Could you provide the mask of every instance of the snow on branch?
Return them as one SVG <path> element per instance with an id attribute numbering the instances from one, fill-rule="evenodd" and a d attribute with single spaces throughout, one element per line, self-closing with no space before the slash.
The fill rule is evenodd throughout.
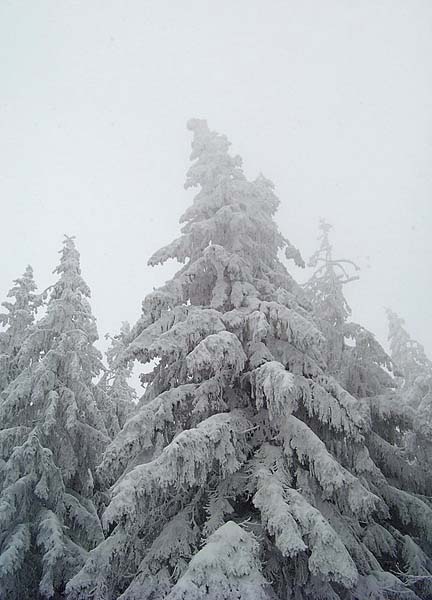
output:
<path id="1" fill-rule="evenodd" d="M 14 447 L 18 446 L 23 442 L 30 432 L 32 430 L 28 427 L 22 426 L 17 426 L 15 427 L 7 428 L 0 430 L 0 456 L 4 459 L 8 459 L 11 454 Z"/>
<path id="2" fill-rule="evenodd" d="M 432 489 L 432 475 L 427 464 L 423 464 L 419 461 L 410 461 L 408 453 L 402 448 L 390 443 L 372 431 L 368 439 L 368 445 L 371 456 L 375 463 L 386 476 L 402 483 L 405 490 L 409 490 L 421 494 L 428 494 Z"/>
<path id="3" fill-rule="evenodd" d="M 251 378 L 252 388 L 258 410 L 264 406 L 264 401 L 272 420 L 284 415 L 289 415 L 297 406 L 293 375 L 284 369 L 282 364 L 277 361 L 272 361 L 266 363 L 254 370 L 251 374 Z"/>
<path id="4" fill-rule="evenodd" d="M 123 518 L 138 523 L 149 516 L 146 509 L 162 504 L 168 493 L 180 493 L 182 489 L 186 489 L 204 484 L 210 471 L 219 473 L 223 477 L 238 470 L 245 459 L 243 439 L 244 432 L 252 426 L 247 418 L 239 411 L 228 413 L 217 414 L 203 421 L 195 428 L 184 431 L 178 435 L 174 439 L 154 461 L 136 467 L 124 476 L 114 488 L 112 500 L 104 513 L 103 521 L 106 526 Z"/>
<path id="5" fill-rule="evenodd" d="M 40 517 L 36 542 L 38 546 L 42 549 L 43 556 L 42 557 L 43 573 L 40 581 L 39 588 L 42 595 L 48 598 L 53 597 L 57 577 L 61 574 L 56 572 L 61 571 L 64 565 L 62 563 L 65 559 L 65 546 L 62 526 L 54 512 L 50 510 L 46 510 L 41 513 Z"/>
<path id="6" fill-rule="evenodd" d="M 247 327 L 248 339 L 254 342 L 258 342 L 265 339 L 270 332 L 271 328 L 264 314 L 258 310 L 255 310 L 248 316 L 247 321 Z"/>
<path id="7" fill-rule="evenodd" d="M 225 521 L 226 514 L 227 515 L 233 514 L 234 510 L 227 496 L 228 481 L 225 479 L 219 483 L 216 490 L 209 493 L 209 500 L 205 510 L 208 516 L 203 528 L 203 534 L 207 537 L 216 531 Z"/>
<path id="8" fill-rule="evenodd" d="M 191 248 L 191 235 L 185 234 L 176 239 L 172 242 L 155 253 L 152 256 L 148 261 L 148 266 L 155 266 L 159 264 L 163 264 L 170 259 L 175 259 L 182 263 L 186 262 L 186 258 L 190 256 Z"/>
<path id="9" fill-rule="evenodd" d="M 28 524 L 17 524 L 12 530 L 10 534 L 6 536 L 1 546 L 0 561 L 0 591 L 1 589 L 1 580 L 17 572 L 22 567 L 24 560 L 26 554 L 30 548 L 31 536 Z"/>
<path id="10" fill-rule="evenodd" d="M 93 600 L 114 600 L 114 596 L 110 585 L 112 575 L 113 565 L 121 564 L 125 556 L 125 547 L 127 543 L 127 537 L 124 531 L 118 528 L 107 538 L 103 541 L 93 550 L 89 554 L 83 568 L 70 579 L 66 587 L 66 592 L 68 600 L 86 600 L 91 598 Z"/>
<path id="11" fill-rule="evenodd" d="M 415 410 L 406 404 L 401 403 L 396 395 L 392 394 L 384 394 L 362 400 L 368 405 L 370 411 L 372 422 L 379 420 L 388 423 L 392 423 L 400 427 L 405 430 L 412 430 L 415 416 Z"/>
<path id="12" fill-rule="evenodd" d="M 189 600 L 193 598 L 206 598 L 210 600 L 237 600 L 242 597 L 251 600 L 269 600 L 267 590 L 270 591 L 269 586 L 261 574 L 261 566 L 259 558 L 259 545 L 252 533 L 248 532 L 232 521 L 228 521 L 213 533 L 208 539 L 205 545 L 192 559 L 186 571 L 165 600 Z"/>
<path id="13" fill-rule="evenodd" d="M 100 521 L 95 510 L 89 510 L 85 505 L 85 499 L 77 497 L 71 493 L 64 493 L 64 505 L 68 515 L 68 522 L 72 523 L 74 527 L 80 531 L 85 531 L 87 540 L 94 546 L 103 541 L 104 537 Z M 92 507 L 91 503 L 88 503 L 90 507 Z"/>
<path id="14" fill-rule="evenodd" d="M 362 441 L 365 424 L 363 417 L 358 407 L 358 401 L 342 388 L 333 377 L 322 375 L 318 375 L 315 381 L 308 380 L 300 376 L 296 378 L 296 382 L 302 392 L 302 401 L 310 417 L 317 417 L 322 423 L 327 424 L 333 429 L 346 435 L 356 441 Z"/>
<path id="15" fill-rule="evenodd" d="M 189 560 L 199 548 L 200 540 L 200 530 L 192 518 L 190 505 L 185 510 L 181 511 L 165 524 L 159 534 L 153 540 L 144 558 L 139 566 L 138 573 L 124 594 L 121 595 L 121 600 L 133 600 L 138 597 L 142 600 L 149 600 L 160 597 L 165 598 L 172 586 L 173 582 L 177 581 L 187 569 Z"/>
<path id="16" fill-rule="evenodd" d="M 368 525 L 364 534 L 362 541 L 373 554 L 376 558 L 391 557 L 397 557 L 397 544 L 395 539 L 391 533 L 381 525 L 373 522 Z"/>
<path id="17" fill-rule="evenodd" d="M 331 526 L 317 509 L 312 506 L 297 490 L 290 488 L 285 491 L 285 497 L 294 518 L 298 524 L 302 533 L 307 541 L 311 552 L 308 562 L 311 573 L 319 576 L 326 580 L 334 581 L 348 588 L 353 587 L 357 581 L 358 573 L 355 565 L 347 550 L 339 537 Z"/>
<path id="18" fill-rule="evenodd" d="M 408 526 L 418 533 L 430 544 L 432 544 L 432 530 L 431 526 L 432 520 L 432 510 L 428 504 L 419 498 L 405 491 L 387 484 L 383 486 L 380 492 L 389 508 L 391 513 L 395 514 L 404 526 Z"/>
<path id="19" fill-rule="evenodd" d="M 244 352 L 241 344 L 236 335 L 226 331 L 208 336 L 198 344 L 192 352 L 187 357 L 187 367 L 190 374 L 196 379 L 201 380 L 211 374 L 221 373 L 227 376 L 231 381 L 235 379 L 243 369 L 247 358 Z"/>
<path id="20" fill-rule="evenodd" d="M 183 305 L 173 307 L 171 310 L 164 309 L 155 321 L 147 325 L 133 340 L 124 352 L 123 359 L 130 360 L 136 357 L 141 359 L 141 355 L 146 356 L 153 342 L 159 338 L 163 334 L 170 330 L 174 325 L 187 319 L 188 315 L 192 309 L 189 306 Z M 145 360 L 151 360 L 147 356 Z"/>
<path id="21" fill-rule="evenodd" d="M 285 557 L 293 557 L 307 549 L 307 545 L 304 543 L 301 532 L 298 525 L 295 520 L 285 499 L 285 494 L 283 485 L 279 478 L 268 469 L 264 467 L 260 467 L 255 473 L 258 489 L 254 496 L 253 501 L 254 505 L 260 510 L 262 519 L 265 526 L 270 535 L 274 536 L 276 546 Z"/>
<path id="22" fill-rule="evenodd" d="M 403 535 L 402 537 L 402 552 L 401 552 L 404 565 L 404 574 L 408 576 L 419 577 L 425 576 L 430 578 L 430 584 L 432 584 L 432 559 L 428 557 L 419 545 L 408 535 Z"/>
<path id="23" fill-rule="evenodd" d="M 174 408 L 181 405 L 190 405 L 198 384 L 185 384 L 166 391 L 144 406 L 134 415 L 127 420 L 123 428 L 107 448 L 98 469 L 98 473 L 106 483 L 112 483 L 135 457 L 143 451 L 152 448 L 155 442 L 155 434 L 159 431 L 163 432 L 166 426 L 174 422 Z"/>
<path id="24" fill-rule="evenodd" d="M 284 556 L 291 558 L 303 553 L 307 553 L 310 572 L 326 581 L 335 581 L 349 588 L 353 586 L 357 579 L 357 570 L 347 550 L 339 536 L 317 508 L 312 506 L 299 491 L 291 487 L 290 475 L 286 472 L 286 461 L 281 448 L 265 444 L 259 451 L 253 461 L 252 473 L 256 482 L 256 492 L 252 501 L 260 511 L 263 522 L 270 535 L 274 537 L 274 543 Z"/>
<path id="25" fill-rule="evenodd" d="M 321 352 L 324 347 L 324 337 L 311 320 L 307 319 L 299 314 L 294 310 L 290 309 L 275 302 L 260 302 L 260 311 L 264 313 L 271 328 L 271 332 L 274 337 L 281 339 L 285 339 L 295 347 L 300 350 L 322 361 Z"/>
<path id="26" fill-rule="evenodd" d="M 218 311 L 211 309 L 202 309 L 200 310 L 192 311 L 185 320 L 174 325 L 171 329 L 154 340 L 148 349 L 149 358 L 162 357 L 180 358 L 186 355 L 204 338 L 209 335 L 224 331 L 225 327 L 221 319 L 221 315 Z M 146 348 L 141 347 L 141 350 Z"/>
<path id="27" fill-rule="evenodd" d="M 376 510 L 381 500 L 364 487 L 359 480 L 337 462 L 328 451 L 325 445 L 313 431 L 302 421 L 290 414 L 280 426 L 281 435 L 287 456 L 291 458 L 293 450 L 301 464 L 307 466 L 311 474 L 318 482 L 324 493 L 324 497 L 336 499 L 340 510 L 347 510 L 353 514 L 365 520 L 369 520 L 372 512 Z"/>
<path id="28" fill-rule="evenodd" d="M 139 455 L 143 458 L 143 452 L 149 452 L 149 457 L 161 450 L 159 445 L 169 443 L 178 432 L 180 428 L 184 428 L 197 421 L 216 413 L 224 411 L 227 407 L 223 397 L 223 380 L 217 376 L 204 381 L 200 384 L 192 383 L 184 384 L 161 393 L 157 397 L 140 407 L 137 413 L 129 418 L 122 429 L 107 448 L 97 469 L 98 475 L 105 484 L 112 484 Z"/>

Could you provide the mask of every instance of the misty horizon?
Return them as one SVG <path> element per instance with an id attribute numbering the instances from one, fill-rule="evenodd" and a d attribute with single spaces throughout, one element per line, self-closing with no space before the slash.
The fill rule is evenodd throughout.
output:
<path id="1" fill-rule="evenodd" d="M 144 295 L 172 274 L 171 267 L 151 269 L 145 264 L 153 252 L 179 234 L 178 220 L 193 196 L 182 189 L 191 151 L 185 124 L 189 117 L 207 118 L 210 128 L 228 135 L 234 153 L 241 154 L 248 178 L 262 173 L 274 182 L 281 206 L 276 217 L 280 230 L 298 246 L 306 260 L 315 250 L 318 222 L 321 217 L 332 223 L 335 254 L 359 262 L 361 280 L 346 287 L 354 319 L 366 325 L 385 345 L 387 332 L 383 307 L 389 305 L 404 318 L 411 333 L 432 353 L 429 301 L 431 286 L 431 173 L 430 71 L 432 7 L 428 2 L 365 2 L 361 6 L 337 3 L 303 5 L 275 2 L 265 10 L 259 2 L 235 4 L 227 21 L 219 9 L 191 2 L 193 17 L 174 5 L 130 2 L 126 11 L 96 3 L 64 6 L 44 2 L 36 8 L 6 2 L 0 8 L 3 56 L 2 78 L 0 192 L 8 226 L 1 237 L 0 295 L 3 299 L 12 282 L 31 262 L 40 290 L 49 285 L 63 234 L 76 235 L 101 335 L 117 332 L 122 320 L 135 321 Z M 72 32 L 79 27 L 79 45 Z M 293 269 L 293 276 L 301 279 L 304 274 Z"/>

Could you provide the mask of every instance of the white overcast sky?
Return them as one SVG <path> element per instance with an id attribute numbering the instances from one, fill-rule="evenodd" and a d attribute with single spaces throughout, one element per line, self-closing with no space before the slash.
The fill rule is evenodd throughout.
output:
<path id="1" fill-rule="evenodd" d="M 207 118 L 211 128 L 227 134 L 251 178 L 261 172 L 274 181 L 281 204 L 277 219 L 280 229 L 308 257 L 314 249 L 319 216 L 333 223 L 336 254 L 360 262 L 361 278 L 348 292 L 355 320 L 372 329 L 385 342 L 386 328 L 383 306 L 390 305 L 406 319 L 409 330 L 432 353 L 432 172 L 432 2 L 428 0 L 168 0 L 38 0 L 0 0 L 0 295 L 3 299 L 14 278 L 31 262 L 40 288 L 50 285 L 64 233 L 76 235 L 84 274 L 93 292 L 92 304 L 101 334 L 117 331 L 122 320 L 136 321 L 143 296 L 170 276 L 174 265 L 152 269 L 145 264 L 152 253 L 178 235 L 178 219 L 194 195 L 182 189 L 190 153 L 190 135 L 184 126 L 189 117 Z"/>

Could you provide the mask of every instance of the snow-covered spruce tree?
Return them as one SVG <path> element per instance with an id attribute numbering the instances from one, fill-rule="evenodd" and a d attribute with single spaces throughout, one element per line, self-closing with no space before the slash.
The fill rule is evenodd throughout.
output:
<path id="1" fill-rule="evenodd" d="M 391 355 L 396 367 L 398 387 L 392 399 L 392 409 L 396 404 L 400 415 L 399 420 L 405 423 L 407 427 L 401 429 L 404 434 L 400 443 L 401 448 L 400 452 L 409 458 L 411 477 L 423 482 L 424 494 L 431 496 L 432 492 L 432 362 L 428 357 L 423 346 L 411 337 L 405 328 L 405 321 L 391 310 L 387 309 L 389 332 L 389 342 Z M 432 584 L 430 583 L 431 565 L 425 566 L 420 559 L 416 559 L 417 574 L 413 568 L 408 575 L 414 589 L 427 589 L 432 598 Z"/>
<path id="2" fill-rule="evenodd" d="M 102 517 L 109 537 L 90 553 L 86 566 L 67 584 L 68 600 L 199 600 L 248 600 L 267 598 L 311 600 L 419 599 L 401 579 L 391 573 L 396 567 L 429 570 L 432 539 L 430 524 L 432 510 L 428 500 L 401 485 L 397 474 L 389 481 L 370 457 L 367 446 L 371 432 L 371 404 L 357 401 L 325 370 L 325 341 L 303 299 L 303 294 L 277 257 L 281 249 L 301 264 L 299 253 L 280 235 L 272 218 L 278 205 L 271 182 L 261 177 L 250 183 L 243 174 L 240 157 L 230 155 L 227 138 L 209 130 L 205 121 L 191 120 L 188 125 L 194 134 L 191 166 L 185 187 L 200 187 L 191 208 L 184 213 L 182 235 L 151 258 L 152 266 L 175 257 L 185 265 L 167 284 L 145 297 L 142 316 L 132 331 L 123 359 L 155 364 L 139 407 L 106 451 L 98 473 L 106 486 L 113 484 L 111 501 Z M 394 465 L 404 461 L 396 455 Z"/>
<path id="3" fill-rule="evenodd" d="M 360 269 L 351 261 L 333 258 L 333 249 L 328 236 L 332 226 L 321 219 L 319 226 L 320 233 L 318 239 L 320 243 L 319 247 L 309 260 L 308 266 L 315 269 L 312 275 L 305 285 L 306 290 L 311 299 L 315 319 L 326 340 L 326 360 L 328 370 L 336 375 L 340 374 L 343 353 L 345 348 L 344 339 L 345 327 L 347 320 L 351 315 L 351 309 L 343 293 L 343 286 L 358 279 L 358 275 L 352 275 L 347 271 L 351 266 L 356 272 Z"/>
<path id="4" fill-rule="evenodd" d="M 345 285 L 359 278 L 349 271 L 359 271 L 358 266 L 351 260 L 334 258 L 329 236 L 332 226 L 321 219 L 320 226 L 319 247 L 307 264 L 315 269 L 311 277 L 305 285 L 305 289 L 312 304 L 315 322 L 324 335 L 326 342 L 325 356 L 328 372 L 335 376 L 347 391 L 357 398 L 376 395 L 394 386 L 394 381 L 390 374 L 393 368 L 392 361 L 372 333 L 362 326 L 349 320 L 351 315 L 351 309 L 345 297 L 343 289 Z"/>
<path id="5" fill-rule="evenodd" d="M 98 397 L 98 404 L 103 415 L 105 424 L 110 437 L 114 437 L 118 433 L 125 423 L 128 416 L 135 410 L 137 401 L 135 389 L 129 385 L 129 381 L 132 375 L 133 365 L 133 361 L 126 362 L 122 360 L 122 355 L 126 347 L 126 342 L 127 338 L 130 334 L 130 326 L 128 322 L 123 322 L 120 332 L 113 337 L 106 336 L 107 339 L 111 339 L 111 343 L 106 353 L 108 368 L 104 372 L 102 377 L 96 386 Z"/>
<path id="6" fill-rule="evenodd" d="M 18 374 L 20 369 L 26 366 L 19 358 L 20 351 L 24 342 L 30 333 L 38 309 L 43 303 L 42 297 L 36 294 L 37 287 L 34 280 L 32 267 L 28 265 L 23 275 L 14 281 L 14 285 L 7 295 L 12 300 L 1 302 L 6 311 L 0 314 L 0 325 L 4 327 L 0 334 L 0 393 Z"/>
<path id="7" fill-rule="evenodd" d="M 389 481 L 396 482 L 398 486 L 426 496 L 432 494 L 432 450 L 425 437 L 418 434 L 420 423 L 414 412 L 409 409 L 397 389 L 397 378 L 390 374 L 397 373 L 394 357 L 390 358 L 371 332 L 359 325 L 350 321 L 351 310 L 343 294 L 343 285 L 358 278 L 349 273 L 350 266 L 356 270 L 356 265 L 350 261 L 334 259 L 329 237 L 330 226 L 322 220 L 320 226 L 320 247 L 308 263 L 317 269 L 305 287 L 313 307 L 315 321 L 326 338 L 326 362 L 331 373 L 352 395 L 362 400 L 361 404 L 369 416 L 370 426 L 366 438 L 366 444 L 372 459 Z M 400 562 L 406 566 L 405 579 L 401 571 L 401 578 L 418 591 L 422 589 L 427 596 L 430 584 L 429 575 L 418 569 L 419 577 L 414 566 L 419 564 L 418 558 L 408 560 L 402 552 Z M 401 567 L 398 563 L 395 569 L 400 571 Z"/>
<path id="8" fill-rule="evenodd" d="M 52 289 L 46 313 L 25 341 L 21 353 L 28 365 L 6 389 L 0 404 L 0 598 L 11 600 L 46 598 L 60 598 L 67 581 L 79 570 L 86 558 L 87 552 L 103 539 L 102 529 L 92 501 L 95 467 L 109 440 L 94 398 L 93 378 L 101 371 L 100 354 L 94 345 L 98 334 L 88 300 L 91 292 L 81 276 L 79 257 L 72 238 L 65 238 L 59 266 L 55 270 L 59 277 Z"/>
<path id="9" fill-rule="evenodd" d="M 388 327 L 388 336 L 392 358 L 399 370 L 399 374 L 402 380 L 399 384 L 406 389 L 412 387 L 418 378 L 423 379 L 423 378 L 432 376 L 432 361 L 428 358 L 422 345 L 417 341 L 412 339 L 404 327 L 405 321 L 390 309 L 387 309 Z"/>
<path id="10" fill-rule="evenodd" d="M 419 461 L 432 467 L 432 362 L 428 357 L 422 344 L 412 338 L 406 330 L 404 320 L 391 310 L 387 309 L 390 351 L 398 370 L 398 394 L 399 404 L 412 409 L 414 424 L 415 435 L 409 438 L 414 445 L 413 450 Z"/>
<path id="11" fill-rule="evenodd" d="M 432 479 L 432 362 L 428 357 L 423 346 L 418 341 L 413 340 L 405 328 L 405 321 L 388 308 L 389 341 L 392 357 L 398 370 L 398 387 L 394 399 L 406 421 L 410 426 L 404 438 L 405 451 L 411 456 L 411 464 L 424 473 L 423 479 Z"/>

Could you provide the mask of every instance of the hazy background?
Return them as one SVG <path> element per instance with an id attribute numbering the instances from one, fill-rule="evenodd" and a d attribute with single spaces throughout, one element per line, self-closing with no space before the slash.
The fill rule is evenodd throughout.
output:
<path id="1" fill-rule="evenodd" d="M 82 257 L 83 274 L 90 285 L 100 333 L 116 333 L 122 320 L 136 321 L 143 296 L 172 274 L 174 266 L 152 269 L 145 264 L 152 253 L 178 235 L 178 219 L 194 195 L 182 189 L 190 151 L 190 133 L 184 128 L 188 117 L 207 118 L 211 128 L 227 134 L 235 151 L 242 155 L 246 173 L 253 177 L 261 171 L 274 182 L 281 204 L 277 219 L 282 232 L 308 257 L 316 247 L 317 221 L 322 215 L 334 225 L 334 244 L 337 255 L 356 260 L 362 267 L 361 279 L 347 290 L 354 318 L 374 331 L 382 342 L 387 335 L 383 306 L 390 305 L 406 319 L 409 330 L 432 353 L 431 299 L 432 281 L 432 2 L 428 0 L 218 0 L 124 1 L 0 0 L 0 299 L 30 262 L 40 289 L 50 285 L 64 233 L 75 234 Z"/>

